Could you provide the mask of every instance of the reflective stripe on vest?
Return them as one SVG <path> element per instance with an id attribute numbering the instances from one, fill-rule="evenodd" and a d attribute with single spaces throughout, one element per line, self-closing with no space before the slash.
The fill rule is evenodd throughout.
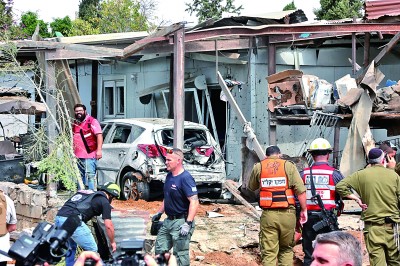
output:
<path id="1" fill-rule="evenodd" d="M 285 168 L 285 160 L 279 159 L 274 159 L 266 159 L 261 161 L 260 186 L 260 201 L 259 203 L 261 208 L 286 208 L 290 205 L 295 205 L 295 199 L 293 190 L 289 188 L 288 179 L 286 175 Z"/>
<path id="2" fill-rule="evenodd" d="M 327 210 L 336 209 L 335 194 L 335 186 L 333 178 L 333 174 L 334 168 L 326 164 L 312 166 L 312 174 L 314 178 L 314 182 L 317 194 L 320 194 L 322 201 L 324 205 Z M 310 178 L 310 168 L 305 168 L 303 172 L 303 180 L 307 189 L 306 193 L 307 199 L 307 210 L 314 211 L 319 211 L 322 209 L 318 206 L 318 202 L 311 200 L 312 196 Z"/>

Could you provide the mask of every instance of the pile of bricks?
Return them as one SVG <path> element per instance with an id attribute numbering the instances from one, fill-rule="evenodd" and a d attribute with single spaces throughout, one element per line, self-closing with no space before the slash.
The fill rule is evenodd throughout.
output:
<path id="1" fill-rule="evenodd" d="M 52 223 L 59 207 L 65 202 L 65 199 L 53 198 L 48 197 L 45 190 L 34 189 L 25 184 L 17 184 L 10 182 L 0 182 L 0 189 L 11 198 L 14 202 L 18 219 L 17 228 L 18 231 L 29 228 L 36 227 L 37 223 L 45 220 Z"/>

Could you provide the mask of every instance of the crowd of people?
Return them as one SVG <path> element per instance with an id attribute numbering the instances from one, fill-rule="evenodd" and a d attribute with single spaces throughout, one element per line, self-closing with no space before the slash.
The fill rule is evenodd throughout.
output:
<path id="1" fill-rule="evenodd" d="M 251 173 L 248 188 L 259 195 L 259 205 L 262 209 L 259 238 L 261 262 L 264 266 L 277 265 L 293 265 L 293 248 L 295 244 L 295 232 L 301 233 L 304 256 L 304 265 L 362 266 L 361 244 L 354 236 L 339 229 L 337 218 L 343 212 L 343 198 L 355 200 L 362 209 L 361 218 L 364 223 L 363 233 L 371 265 L 400 265 L 400 243 L 399 239 L 400 209 L 400 166 L 395 159 L 396 151 L 386 143 L 368 152 L 368 163 L 365 168 L 345 177 L 336 169 L 329 165 L 329 159 L 333 149 L 329 142 L 321 137 L 311 143 L 308 151 L 313 159 L 313 164 L 299 171 L 294 163 L 283 158 L 278 146 L 269 146 L 266 150 L 266 158 L 255 164 Z M 66 265 L 84 265 L 85 259 L 92 259 L 97 265 L 101 265 L 97 244 L 86 223 L 95 216 L 102 216 L 111 251 L 115 253 L 117 246 L 114 236 L 114 226 L 111 218 L 112 200 L 119 197 L 121 190 L 117 184 L 108 182 L 96 191 L 95 180 L 97 160 L 101 159 L 103 138 L 99 122 L 88 114 L 84 105 L 78 104 L 74 107 L 75 121 L 72 128 L 73 132 L 74 149 L 81 175 L 80 190 L 69 199 L 59 210 L 55 219 L 55 224 L 59 229 L 70 215 L 77 215 L 82 221 L 68 240 L 70 250 L 66 255 Z M 157 223 L 164 214 L 166 218 L 158 229 L 155 245 L 155 256 L 165 256 L 169 260 L 168 265 L 190 266 L 189 244 L 195 228 L 195 218 L 200 204 L 195 180 L 184 167 L 184 156 L 182 150 L 175 148 L 166 151 L 165 162 L 168 171 L 163 188 L 164 198 L 157 213 L 151 216 L 153 223 Z M 14 205 L 10 198 L 0 191 L 0 244 L 7 250 L 9 246 L 9 232 L 15 230 L 17 222 Z M 146 265 L 158 265 L 154 257 L 147 255 L 144 259 Z M 75 255 L 77 244 L 84 250 L 77 260 Z M 0 265 L 6 265 L 8 258 L 0 255 Z"/>
<path id="2" fill-rule="evenodd" d="M 340 172 L 329 165 L 329 157 L 332 151 L 332 147 L 328 141 L 322 138 L 318 138 L 311 143 L 308 151 L 313 159 L 313 164 L 299 172 L 291 161 L 282 159 L 278 146 L 271 146 L 266 149 L 266 159 L 254 165 L 248 186 L 250 190 L 259 191 L 259 205 L 263 209 L 260 224 L 260 244 L 262 265 L 292 265 L 295 230 L 301 230 L 304 255 L 304 265 L 362 265 L 362 257 L 360 243 L 351 235 L 340 230 L 337 217 L 343 212 L 343 198 L 355 200 L 362 209 L 361 218 L 364 223 L 363 233 L 367 250 L 369 255 L 370 265 L 376 266 L 383 265 L 393 266 L 400 265 L 400 245 L 399 236 L 400 214 L 400 178 L 395 169 L 400 167 L 395 162 L 393 149 L 384 144 L 379 148 L 372 148 L 368 153 L 368 163 L 366 168 L 344 177 Z M 298 218 L 295 217 L 296 204 L 298 209 Z M 296 218 L 301 225 L 296 227 Z"/>

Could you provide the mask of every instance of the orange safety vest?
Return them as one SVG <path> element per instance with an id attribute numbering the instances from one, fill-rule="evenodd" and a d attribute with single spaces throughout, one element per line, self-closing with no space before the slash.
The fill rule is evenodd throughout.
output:
<path id="1" fill-rule="evenodd" d="M 333 178 L 333 173 L 335 169 L 327 164 L 321 164 L 312 166 L 312 174 L 314 178 L 314 182 L 317 194 L 320 194 L 324 206 L 327 210 L 331 210 L 337 208 L 336 204 L 335 185 Z M 305 168 L 303 174 L 303 180 L 307 190 L 306 192 L 307 198 L 307 210 L 314 211 L 320 211 L 321 209 L 316 201 L 311 200 L 312 196 L 311 188 L 310 175 L 310 168 Z"/>
<path id="2" fill-rule="evenodd" d="M 1 190 L 0 193 L 0 236 L 3 236 L 7 234 L 8 233 L 7 226 L 7 205 L 5 196 Z"/>
<path id="3" fill-rule="evenodd" d="M 272 158 L 268 158 L 261 161 L 260 188 L 260 200 L 259 204 L 261 208 L 287 208 L 291 205 L 295 205 L 294 190 L 289 188 L 289 181 L 285 171 L 285 160 Z"/>

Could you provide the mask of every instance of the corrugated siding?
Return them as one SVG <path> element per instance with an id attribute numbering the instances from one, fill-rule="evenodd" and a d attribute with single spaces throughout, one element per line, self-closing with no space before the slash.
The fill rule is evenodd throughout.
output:
<path id="1" fill-rule="evenodd" d="M 384 16 L 396 16 L 400 15 L 400 0 L 366 0 L 365 3 L 365 14 L 367 19 L 377 19 Z"/>
<path id="2" fill-rule="evenodd" d="M 149 222 L 149 212 L 144 211 L 130 210 L 112 210 L 112 220 L 114 225 L 115 233 L 115 237 L 116 243 L 120 243 L 123 239 L 132 238 L 145 238 L 146 234 L 146 230 L 147 222 Z"/>

